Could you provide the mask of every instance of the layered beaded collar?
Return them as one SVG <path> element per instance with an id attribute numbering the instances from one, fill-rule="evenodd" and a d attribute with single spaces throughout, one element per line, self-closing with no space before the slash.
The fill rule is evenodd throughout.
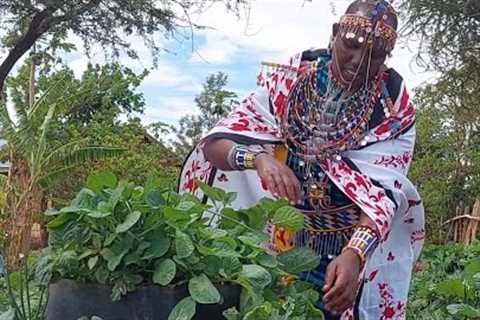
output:
<path id="1" fill-rule="evenodd" d="M 386 93 L 384 80 L 387 76 L 381 72 L 374 80 L 352 95 L 345 95 L 345 90 L 338 87 L 332 79 L 330 68 L 331 56 L 322 56 L 316 61 L 309 64 L 300 74 L 289 94 L 286 101 L 286 111 L 282 119 L 281 128 L 288 147 L 302 159 L 307 162 L 317 163 L 325 159 L 340 160 L 342 152 L 358 148 L 367 144 L 366 138 L 370 119 L 375 106 L 379 99 L 385 103 L 386 112 L 393 107 L 391 101 L 382 96 Z"/>

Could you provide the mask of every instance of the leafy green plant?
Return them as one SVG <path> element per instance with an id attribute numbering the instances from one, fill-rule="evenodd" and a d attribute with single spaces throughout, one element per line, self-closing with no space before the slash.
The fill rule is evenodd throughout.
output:
<path id="1" fill-rule="evenodd" d="M 235 210 L 229 207 L 236 195 L 198 182 L 199 187 L 212 200 L 212 204 L 204 204 L 191 194 L 179 195 L 174 192 L 139 186 L 123 181 L 118 182 L 115 176 L 110 173 L 101 173 L 87 178 L 87 185 L 67 207 L 45 212 L 52 219 L 48 223 L 50 246 L 44 253 L 52 272 L 54 279 L 65 278 L 108 285 L 112 288 L 112 298 L 117 299 L 144 284 L 154 284 L 165 286 L 187 285 L 189 295 L 179 302 L 171 312 L 169 319 L 190 319 L 194 316 L 197 304 L 217 304 L 223 299 L 215 285 L 227 283 L 240 285 L 243 289 L 240 310 L 230 309 L 225 311 L 225 316 L 228 320 L 241 319 L 323 319 L 322 313 L 313 306 L 320 296 L 311 286 L 300 281 L 280 281 L 299 272 L 311 270 L 319 264 L 319 257 L 307 248 L 297 248 L 276 257 L 268 254 L 265 245 L 269 238 L 263 232 L 268 220 L 285 229 L 295 231 L 303 227 L 303 216 L 284 201 L 261 200 L 255 207 L 244 210 Z"/>
<path id="2" fill-rule="evenodd" d="M 480 318 L 480 257 L 480 242 L 467 247 L 459 244 L 454 244 L 439 246 L 428 246 L 422 255 L 422 263 L 425 269 L 414 276 L 407 316 L 417 319 L 473 319 Z"/>
<path id="3" fill-rule="evenodd" d="M 8 309 L 4 310 L 0 310 L 0 320 L 43 320 L 45 315 L 47 301 L 47 291 L 48 273 L 41 272 L 42 268 L 37 259 L 36 255 L 31 255 L 23 266 L 22 270 L 6 274 L 3 280 L 3 284 L 0 284 L 0 289 L 6 293 L 6 300 L 1 303 Z"/>

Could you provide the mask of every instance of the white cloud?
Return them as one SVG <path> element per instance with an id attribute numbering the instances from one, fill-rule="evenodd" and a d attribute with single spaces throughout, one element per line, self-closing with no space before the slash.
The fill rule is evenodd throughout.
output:
<path id="1" fill-rule="evenodd" d="M 169 56 L 164 55 L 160 57 L 156 68 L 153 68 L 154 65 L 150 50 L 144 45 L 143 40 L 138 37 L 128 37 L 131 47 L 136 48 L 139 59 L 132 59 L 122 52 L 118 60 L 122 65 L 131 69 L 139 73 L 146 69 L 151 70 L 142 83 L 140 89 L 147 87 L 154 87 L 159 88 L 163 87 L 172 88 L 181 92 L 198 92 L 201 88 L 201 84 L 190 74 L 183 72 L 179 65 L 169 61 L 169 59 L 164 59 Z M 88 63 L 95 63 L 102 64 L 107 62 L 103 49 L 99 46 L 93 46 L 91 49 L 91 55 L 89 58 L 83 54 L 74 54 L 75 58 L 68 62 L 68 66 L 73 70 L 76 77 L 79 78 L 87 68 Z M 74 43 L 78 43 L 77 48 L 80 52 L 83 52 L 83 46 L 81 40 L 74 35 L 70 35 L 69 40 Z"/>
<path id="2" fill-rule="evenodd" d="M 235 44 L 229 51 L 223 52 L 223 62 L 230 54 L 230 58 L 241 50 L 249 54 L 272 58 L 285 58 L 298 51 L 311 47 L 325 46 L 328 42 L 332 23 L 337 19 L 331 11 L 328 1 L 316 0 L 312 2 L 307 2 L 300 0 L 282 0 L 281 3 L 277 0 L 252 1 L 252 6 L 249 12 L 249 16 L 239 20 L 227 14 L 221 5 L 216 6 L 207 12 L 198 17 L 198 22 L 212 26 L 215 30 L 207 30 L 200 32 L 207 37 L 206 43 L 199 48 L 199 52 L 209 52 L 225 48 L 228 41 Z M 348 2 L 344 1 L 335 1 L 342 11 Z"/>
<path id="3" fill-rule="evenodd" d="M 182 117 L 188 114 L 198 114 L 199 112 L 192 97 L 188 96 L 183 97 L 175 96 L 166 96 L 155 99 L 155 103 L 151 103 L 150 106 L 146 107 L 144 115 L 141 117 L 145 123 L 150 123 L 160 121 L 166 122 L 173 125 Z"/>
<path id="4" fill-rule="evenodd" d="M 151 70 L 150 74 L 146 77 L 142 83 L 142 86 L 169 87 L 175 87 L 176 90 L 181 91 L 188 91 L 197 92 L 201 89 L 201 85 L 192 75 L 185 72 L 177 66 L 172 63 L 168 63 L 160 61 L 156 69 Z"/>
<path id="5" fill-rule="evenodd" d="M 190 62 L 195 63 L 205 63 L 221 64 L 228 63 L 233 55 L 238 52 L 239 48 L 234 42 L 224 34 L 217 32 L 206 32 L 204 34 L 206 43 L 199 48 L 195 50 L 192 55 Z"/>

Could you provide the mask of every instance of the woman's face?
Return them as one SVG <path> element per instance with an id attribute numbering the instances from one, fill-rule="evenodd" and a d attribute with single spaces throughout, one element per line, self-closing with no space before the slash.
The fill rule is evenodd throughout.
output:
<path id="1" fill-rule="evenodd" d="M 334 24 L 333 28 L 332 59 L 333 63 L 332 68 L 333 75 L 338 82 L 345 88 L 350 88 L 350 92 L 355 92 L 365 84 L 373 79 L 378 73 L 384 64 L 387 56 L 390 53 L 386 51 L 386 41 L 381 37 L 373 37 L 373 42 L 369 43 L 366 35 L 340 32 L 340 24 Z M 364 17 L 364 15 L 361 11 L 354 13 Z"/>

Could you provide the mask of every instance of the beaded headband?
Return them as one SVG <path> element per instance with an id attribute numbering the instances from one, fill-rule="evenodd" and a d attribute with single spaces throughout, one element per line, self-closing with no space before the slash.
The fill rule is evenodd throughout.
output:
<path id="1" fill-rule="evenodd" d="M 356 38 L 358 35 L 358 40 L 361 44 L 368 39 L 373 42 L 373 38 L 380 38 L 385 41 L 385 50 L 388 52 L 392 51 L 397 38 L 397 33 L 394 28 L 385 22 L 387 16 L 385 15 L 379 20 L 375 22 L 371 19 L 363 16 L 352 14 L 346 14 L 341 17 L 339 24 L 340 26 L 340 34 L 347 39 Z"/>

